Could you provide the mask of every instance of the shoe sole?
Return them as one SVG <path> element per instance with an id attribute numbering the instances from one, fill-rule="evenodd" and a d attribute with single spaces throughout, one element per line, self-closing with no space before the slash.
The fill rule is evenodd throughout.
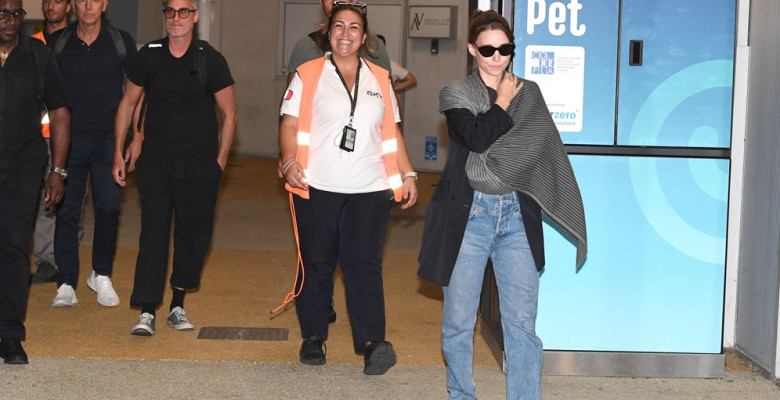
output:
<path id="1" fill-rule="evenodd" d="M 35 284 L 44 283 L 56 282 L 58 277 L 54 276 L 49 278 L 37 278 L 34 274 L 31 279 L 31 283 Z"/>
<path id="2" fill-rule="evenodd" d="M 52 302 L 52 307 L 62 308 L 67 307 L 71 307 L 78 303 L 77 299 L 74 300 L 70 302 L 62 301 L 60 301 Z"/>
<path id="3" fill-rule="evenodd" d="M 326 363 L 326 359 L 324 358 L 308 359 L 300 358 L 300 361 L 302 364 L 316 366 L 321 365 L 325 365 Z"/>
<path id="4" fill-rule="evenodd" d="M 108 303 L 101 301 L 99 297 L 97 300 L 99 304 L 108 307 L 115 307 L 119 305 L 120 303 L 118 299 L 117 299 L 115 303 Z M 86 282 L 88 286 L 91 290 L 97 294 L 97 290 L 95 288 L 94 281 L 93 283 L 92 279 L 88 278 Z"/>
<path id="5" fill-rule="evenodd" d="M 153 336 L 155 332 L 153 331 L 151 332 L 145 329 L 141 328 L 136 328 L 131 331 L 131 334 L 137 336 L 143 336 L 148 337 Z"/>
<path id="6" fill-rule="evenodd" d="M 30 363 L 28 362 L 30 361 L 19 358 L 14 358 L 16 359 L 5 359 L 4 363 L 6 364 L 13 365 L 26 365 Z"/>
<path id="7" fill-rule="evenodd" d="M 394 351 L 390 345 L 383 343 L 372 352 L 368 360 L 368 364 L 364 368 L 364 374 L 369 375 L 381 375 L 388 371 L 391 367 L 395 365 L 397 361 L 397 357 Z"/>
<path id="8" fill-rule="evenodd" d="M 194 325 L 189 325 L 183 326 L 175 324 L 168 322 L 167 325 L 178 331 L 191 331 L 195 329 Z"/>

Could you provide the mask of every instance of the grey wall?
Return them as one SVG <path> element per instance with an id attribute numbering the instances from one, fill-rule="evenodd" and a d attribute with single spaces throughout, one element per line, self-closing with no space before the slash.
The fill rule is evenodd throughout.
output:
<path id="1" fill-rule="evenodd" d="M 278 114 L 281 95 L 284 89 L 285 77 L 277 74 L 276 68 L 277 40 L 277 33 L 279 21 L 279 1 L 264 0 L 261 7 L 257 0 L 231 0 L 222 2 L 221 49 L 229 64 L 236 84 L 236 98 L 238 106 L 239 120 L 236 136 L 232 149 L 234 153 L 246 155 L 275 156 L 278 154 Z"/>
<path id="2" fill-rule="evenodd" d="M 127 31 L 137 42 L 138 30 L 138 26 L 137 21 L 139 20 L 138 16 L 139 8 L 139 0 L 114 0 L 108 2 L 106 13 L 108 20 L 114 25 L 120 29 Z"/>
<path id="3" fill-rule="evenodd" d="M 465 77 L 467 73 L 468 52 L 466 46 L 469 0 L 410 0 L 408 4 L 412 6 L 424 6 L 445 5 L 458 7 L 457 39 L 439 39 L 439 54 L 430 54 L 431 41 L 427 39 L 407 39 L 406 67 L 418 78 L 417 87 L 406 92 L 404 96 L 404 117 L 403 128 L 408 150 L 415 169 L 426 171 L 441 171 L 446 160 L 448 141 L 445 118 L 438 111 L 438 95 L 441 88 L 451 81 Z M 438 152 L 436 161 L 425 160 L 425 136 L 433 136 L 438 138 Z"/>
<path id="4" fill-rule="evenodd" d="M 153 40 L 161 38 L 165 35 L 163 17 L 161 13 L 162 7 L 160 0 L 130 0 L 138 5 L 138 17 L 136 23 L 137 34 L 134 36 L 137 43 L 145 44 Z M 109 7 L 113 4 L 110 0 Z M 115 3 L 120 1 L 114 0 Z"/>
<path id="5" fill-rule="evenodd" d="M 775 0 L 751 0 L 750 25 L 750 67 L 748 89 L 747 120 L 747 130 L 745 142 L 745 159 L 742 224 L 737 301 L 735 342 L 737 348 L 774 376 L 778 375 L 777 357 L 778 337 L 778 292 L 780 285 L 780 167 L 780 99 L 780 67 L 777 63 L 777 56 L 780 52 L 780 27 L 777 23 L 780 18 L 780 4 Z"/>

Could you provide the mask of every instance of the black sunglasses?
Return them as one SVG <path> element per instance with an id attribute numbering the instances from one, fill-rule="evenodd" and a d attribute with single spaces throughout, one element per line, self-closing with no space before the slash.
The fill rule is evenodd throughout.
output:
<path id="1" fill-rule="evenodd" d="M 335 13 L 335 11 L 341 8 L 348 8 L 359 9 L 364 15 L 367 10 L 367 4 L 364 2 L 359 2 L 337 1 L 333 1 L 332 5 L 332 9 Z"/>
<path id="2" fill-rule="evenodd" d="M 12 16 L 17 20 L 23 20 L 27 13 L 24 9 L 11 10 L 3 9 L 1 10 L 0 11 L 0 20 L 5 20 Z"/>
<path id="3" fill-rule="evenodd" d="M 197 12 L 197 10 L 193 9 L 182 8 L 177 10 L 170 7 L 166 7 L 162 11 L 166 19 L 173 19 L 177 13 L 180 19 L 187 19 L 191 13 Z"/>
<path id="4" fill-rule="evenodd" d="M 492 57 L 497 50 L 501 56 L 508 56 L 514 53 L 515 48 L 515 44 L 507 43 L 509 44 L 504 44 L 497 48 L 489 45 L 481 46 L 477 47 L 478 52 L 485 58 Z"/>

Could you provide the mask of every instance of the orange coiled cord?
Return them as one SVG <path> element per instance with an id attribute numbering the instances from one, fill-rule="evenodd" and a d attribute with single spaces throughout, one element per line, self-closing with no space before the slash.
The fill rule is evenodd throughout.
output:
<path id="1" fill-rule="evenodd" d="M 300 247 L 300 241 L 298 232 L 296 216 L 293 199 L 293 194 L 289 192 L 289 198 L 291 214 L 292 218 L 297 251 L 297 259 L 296 274 L 293 288 L 285 297 L 283 303 L 271 311 L 270 310 L 271 318 L 276 317 L 275 313 L 285 307 L 299 295 L 302 289 L 305 278 L 305 274 Z M 301 278 L 299 287 L 297 284 L 299 274 Z"/>

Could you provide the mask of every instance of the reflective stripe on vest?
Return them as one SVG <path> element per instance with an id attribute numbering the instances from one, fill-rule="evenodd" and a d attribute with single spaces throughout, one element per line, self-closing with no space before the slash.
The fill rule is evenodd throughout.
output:
<path id="1" fill-rule="evenodd" d="M 50 136 L 50 131 L 48 113 L 43 115 L 41 128 L 43 137 L 48 139 Z M 46 42 L 44 33 L 45 32 L 41 31 L 31 36 L 40 40 L 45 44 Z"/>
<path id="2" fill-rule="evenodd" d="M 363 60 L 377 79 L 380 87 L 385 105 L 385 112 L 381 127 L 382 133 L 382 151 L 385 168 L 389 183 L 394 193 L 395 202 L 400 202 L 403 197 L 403 180 L 400 175 L 397 159 L 397 130 L 392 99 L 392 91 L 388 72 L 367 60 Z M 298 121 L 297 139 L 298 145 L 296 157 L 308 176 L 308 163 L 313 100 L 326 60 L 325 56 L 300 65 L 297 72 L 303 83 Z M 287 190 L 305 199 L 309 198 L 309 192 L 286 185 Z"/>

